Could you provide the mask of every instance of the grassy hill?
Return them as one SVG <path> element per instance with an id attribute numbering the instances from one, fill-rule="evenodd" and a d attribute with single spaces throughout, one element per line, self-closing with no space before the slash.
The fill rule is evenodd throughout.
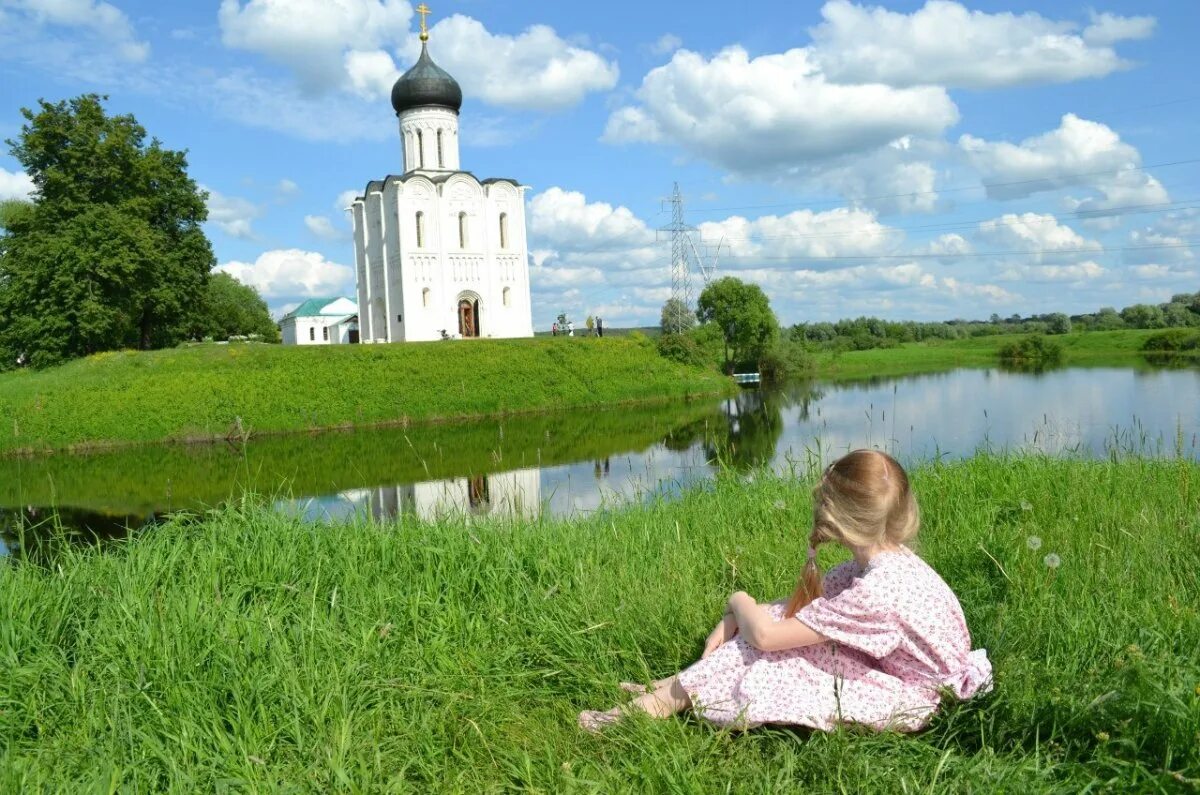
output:
<path id="1" fill-rule="evenodd" d="M 480 340 L 369 346 L 287 347 L 260 345 L 210 345 L 151 352 L 117 352 L 100 354 L 43 372 L 22 371 L 0 375 L 0 454 L 160 441 L 192 441 L 328 428 L 412 423 L 681 398 L 723 392 L 732 388 L 722 376 L 662 359 L 649 339 L 629 337 L 610 339 L 568 339 Z"/>
<path id="2" fill-rule="evenodd" d="M 838 380 L 929 372 L 964 367 L 996 366 L 999 349 L 1006 344 L 1023 339 L 1027 334 L 1006 334 L 945 341 L 941 340 L 906 344 L 896 347 L 839 353 L 823 352 L 814 355 L 814 373 L 817 377 Z M 1135 365 L 1141 362 L 1141 345 L 1158 330 L 1120 330 L 1100 332 L 1079 332 L 1051 337 L 1063 347 L 1063 364 L 1080 366 L 1108 364 Z"/>

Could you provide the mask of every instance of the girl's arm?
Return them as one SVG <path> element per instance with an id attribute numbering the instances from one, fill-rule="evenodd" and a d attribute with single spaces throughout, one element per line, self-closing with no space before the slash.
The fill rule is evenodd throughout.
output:
<path id="1" fill-rule="evenodd" d="M 735 618 L 739 632 L 749 644 L 763 651 L 777 651 L 808 646 L 827 641 L 825 637 L 798 620 L 774 621 L 748 594 L 739 591 L 731 596 L 728 605 Z"/>

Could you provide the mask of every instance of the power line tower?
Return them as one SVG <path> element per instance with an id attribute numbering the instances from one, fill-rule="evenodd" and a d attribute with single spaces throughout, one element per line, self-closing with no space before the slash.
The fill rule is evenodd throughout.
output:
<path id="1" fill-rule="evenodd" d="M 701 257 L 692 236 L 696 229 L 685 223 L 683 197 L 676 181 L 670 200 L 673 221 L 667 226 L 660 228 L 659 232 L 668 232 L 671 236 L 671 258 L 670 262 L 671 296 L 667 315 L 663 319 L 665 332 L 676 332 L 688 329 L 694 324 L 694 310 L 691 280 L 692 261 L 699 271 L 706 285 L 715 274 L 721 243 L 717 247 L 716 255 L 710 260 Z"/>
<path id="2" fill-rule="evenodd" d="M 692 314 L 692 299 L 689 257 L 690 242 L 689 233 L 695 229 L 685 224 L 683 200 L 678 184 L 676 181 L 670 201 L 672 212 L 672 221 L 668 226 L 662 227 L 659 231 L 671 233 L 671 256 L 670 265 L 671 287 L 671 299 L 667 308 L 667 315 L 663 319 L 665 332 L 677 332 L 691 327 L 694 321 L 688 316 Z"/>

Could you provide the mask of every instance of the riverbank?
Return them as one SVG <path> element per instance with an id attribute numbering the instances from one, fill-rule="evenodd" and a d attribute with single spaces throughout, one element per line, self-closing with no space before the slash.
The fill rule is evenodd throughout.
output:
<path id="1" fill-rule="evenodd" d="M 908 343 L 892 348 L 881 348 L 858 351 L 814 353 L 812 359 L 812 377 L 824 380 L 857 380 L 879 376 L 900 376 L 950 370 L 961 367 L 979 367 L 998 366 L 998 351 L 1006 344 L 1020 340 L 1029 335 L 1008 334 L 953 340 L 936 340 L 918 343 Z M 1062 366 L 1116 365 L 1121 366 L 1142 366 L 1145 361 L 1140 349 L 1144 342 L 1159 330 L 1130 329 L 1114 331 L 1077 332 L 1051 337 L 1063 347 Z"/>
<path id="2" fill-rule="evenodd" d="M 92 449 L 151 442 L 193 442 L 335 428 L 389 426 L 689 398 L 730 393 L 734 386 L 723 376 L 662 359 L 649 339 L 627 337 L 611 339 L 564 339 L 482 340 L 364 346 L 207 345 L 161 351 L 104 353 L 43 372 L 23 371 L 0 375 L 0 454 Z"/>
<path id="3" fill-rule="evenodd" d="M 576 731 L 575 713 L 618 700 L 617 679 L 662 676 L 693 660 L 727 593 L 739 588 L 768 599 L 790 590 L 801 563 L 810 508 L 807 484 L 766 475 L 747 481 L 729 478 L 668 501 L 572 521 L 309 526 L 251 506 L 172 523 L 105 554 L 66 549 L 50 567 L 0 563 L 0 654 L 8 663 L 0 685 L 0 789 L 7 791 L 135 790 L 193 792 L 230 788 L 302 791 L 724 791 L 1048 791 L 1185 789 L 1200 780 L 1200 620 L 1190 595 L 1200 592 L 1200 466 L 1177 461 L 1100 461 L 983 457 L 914 471 L 925 522 L 920 550 L 960 594 L 977 646 L 986 647 L 996 669 L 995 693 L 948 709 L 920 735 L 814 734 L 769 728 L 732 736 L 691 720 L 633 721 L 596 738 Z M 840 559 L 825 549 L 825 566 Z"/>

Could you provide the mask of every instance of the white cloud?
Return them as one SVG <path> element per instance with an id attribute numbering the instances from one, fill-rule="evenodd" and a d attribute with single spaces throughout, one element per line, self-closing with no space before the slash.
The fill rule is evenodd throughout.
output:
<path id="1" fill-rule="evenodd" d="M 334 209 L 343 214 L 350 205 L 362 194 L 361 190 L 350 189 L 342 191 L 338 196 L 334 204 Z"/>
<path id="2" fill-rule="evenodd" d="M 234 261 L 219 265 L 217 270 L 229 273 L 243 283 L 253 286 L 267 299 L 327 296 L 352 293 L 354 285 L 354 275 L 351 268 L 325 259 L 322 254 L 294 249 L 265 251 L 254 263 Z"/>
<path id="3" fill-rule="evenodd" d="M 297 183 L 290 179 L 284 178 L 279 181 L 275 187 L 277 195 L 280 200 L 286 200 L 298 195 L 301 191 L 300 187 Z"/>
<path id="4" fill-rule="evenodd" d="M 1106 46 L 1122 40 L 1146 39 L 1152 35 L 1157 21 L 1152 17 L 1145 16 L 1135 17 L 1122 17 L 1107 12 L 1098 14 L 1093 11 L 1091 15 L 1091 23 L 1082 33 L 1083 40 L 1092 45 Z"/>
<path id="5" fill-rule="evenodd" d="M 970 253 L 974 250 L 972 246 L 963 236 L 956 233 L 945 233 L 933 240 L 918 249 L 917 253 L 930 254 L 950 259 L 958 255 Z"/>
<path id="6" fill-rule="evenodd" d="M 0 0 L 0 23 L 4 23 L 3 10 L 17 12 L 13 27 L 33 25 L 40 26 L 47 25 L 84 29 L 111 45 L 120 58 L 128 62 L 143 62 L 148 56 L 151 48 L 148 44 L 138 40 L 132 24 L 123 12 L 109 3 L 95 0 Z"/>
<path id="7" fill-rule="evenodd" d="M 1039 258 L 1045 254 L 1063 251 L 1072 252 L 1096 252 L 1104 250 L 1099 242 L 1085 238 L 1067 226 L 1059 224 L 1057 219 L 1052 215 L 1028 212 L 1023 214 L 1006 214 L 998 218 L 982 222 L 979 226 L 980 237 L 1001 247 L 1024 251 L 1036 252 Z"/>
<path id="8" fill-rule="evenodd" d="M 966 282 L 954 277 L 943 277 L 940 282 L 941 289 L 952 297 L 963 297 L 982 298 L 992 303 L 997 304 L 1011 303 L 1019 300 L 1019 296 L 993 284 L 979 284 Z"/>
<path id="9" fill-rule="evenodd" d="M 824 21 L 812 30 L 814 57 L 832 81 L 855 83 L 882 83 L 895 86 L 936 85 L 948 87 L 987 88 L 1035 83 L 1057 83 L 1104 76 L 1127 65 L 1110 46 L 1121 40 L 1146 37 L 1153 28 L 1153 18 L 1126 18 L 1104 13 L 1080 34 L 1076 22 L 1050 20 L 1033 11 L 1021 14 L 972 11 L 951 0 L 931 0 L 912 14 L 856 5 L 846 0 L 830 0 L 821 10 Z"/>
<path id="10" fill-rule="evenodd" d="M 672 53 L 681 47 L 683 43 L 682 38 L 672 33 L 665 33 L 650 46 L 651 53 L 658 55 L 663 55 Z"/>
<path id="11" fill-rule="evenodd" d="M 1058 265 L 1029 265 L 1009 266 L 1001 273 L 1001 278 L 1008 281 L 1027 283 L 1068 282 L 1079 284 L 1099 278 L 1107 273 L 1106 269 L 1094 261 L 1089 260 L 1081 263 Z"/>
<path id="12" fill-rule="evenodd" d="M 595 52 L 570 44 L 548 26 L 535 24 L 516 36 L 489 32 L 478 20 L 457 14 L 436 23 L 430 34 L 437 43 L 436 60 L 462 84 L 465 93 L 493 105 L 517 109 L 558 110 L 575 105 L 591 92 L 611 90 L 620 76 L 617 64 L 606 60 Z"/>
<path id="13" fill-rule="evenodd" d="M 603 139 L 610 142 L 672 142 L 694 155 L 739 174 L 769 174 L 780 168 L 799 168 L 816 159 L 875 149 L 907 135 L 936 136 L 959 119 L 957 109 L 944 90 L 936 87 L 894 88 L 879 84 L 845 85 L 830 82 L 805 48 L 751 59 L 743 47 L 731 46 L 709 59 L 688 50 L 677 51 L 669 63 L 648 72 L 636 94 L 638 104 L 617 109 L 609 118 Z"/>
<path id="14" fill-rule="evenodd" d="M 290 67 L 306 90 L 318 92 L 340 87 L 345 79 L 343 55 L 349 49 L 368 50 L 402 42 L 407 36 L 413 9 L 406 0 L 268 0 L 222 0 L 218 13 L 222 41 L 227 47 L 254 52 Z"/>
<path id="15" fill-rule="evenodd" d="M 808 178 L 817 185 L 834 190 L 849 201 L 866 206 L 886 214 L 900 213 L 931 212 L 936 209 L 938 197 L 935 187 L 937 171 L 930 159 L 942 145 L 926 141 L 916 141 L 910 136 L 905 136 L 871 152 L 850 154 L 815 166 L 808 170 Z M 796 175 L 804 174 L 801 168 Z"/>
<path id="16" fill-rule="evenodd" d="M 201 189 L 207 191 L 209 195 L 207 203 L 209 213 L 208 222 L 215 225 L 226 234 L 239 239 L 252 240 L 256 237 L 252 224 L 262 213 L 261 207 L 244 198 L 227 196 L 202 184 Z"/>
<path id="17" fill-rule="evenodd" d="M 811 260 L 833 257 L 869 257 L 894 251 L 903 240 L 903 232 L 879 223 L 874 213 L 863 209 L 837 208 L 820 212 L 800 210 L 782 216 L 768 215 L 752 220 L 738 216 L 700 224 L 698 228 L 703 239 L 712 242 L 724 241 L 724 249 L 730 256 L 722 255 L 721 265 L 737 269 L 737 262 L 762 262 L 766 259 L 810 260 L 802 264 L 818 269 L 831 269 L 839 267 L 845 263 L 815 263 Z"/>
<path id="18" fill-rule="evenodd" d="M 22 171 L 10 172 L 0 166 L 0 201 L 16 199 L 23 200 L 30 199 L 35 189 L 32 179 L 28 174 Z"/>
<path id="19" fill-rule="evenodd" d="M 420 44 L 410 27 L 412 6 L 403 0 L 257 0 L 222 0 L 218 17 L 225 46 L 257 53 L 292 70 L 306 93 L 317 94 L 344 89 L 364 99 L 383 101 L 395 80 L 419 54 Z M 613 89 L 619 76 L 618 66 L 592 51 L 570 43 L 546 25 L 535 25 L 516 35 L 493 33 L 473 18 L 457 14 L 440 20 L 431 30 L 431 53 L 437 62 L 459 81 L 467 95 L 506 108 L 557 110 L 577 104 L 587 93 Z"/>
<path id="20" fill-rule="evenodd" d="M 349 238 L 348 230 L 337 227 L 328 216 L 321 215 L 304 215 L 304 223 L 309 232 L 322 239 L 330 241 L 344 240 Z"/>
<path id="21" fill-rule="evenodd" d="M 571 251 L 592 250 L 629 250 L 654 243 L 654 233 L 625 206 L 616 207 L 604 202 L 589 203 L 583 193 L 552 187 L 530 198 L 529 204 L 529 234 L 537 246 Z"/>
<path id="22" fill-rule="evenodd" d="M 1071 113 L 1064 115 L 1058 128 L 1015 144 L 1007 142 L 991 142 L 965 134 L 959 140 L 959 147 L 984 179 L 988 197 L 1001 200 L 1025 198 L 1036 193 L 1071 188 L 1083 188 L 1097 191 L 1101 196 L 1069 200 L 1069 206 L 1078 212 L 1097 213 L 1120 207 L 1169 202 L 1168 193 L 1158 180 L 1140 168 L 1142 159 L 1136 148 L 1122 141 L 1117 133 L 1104 124 L 1083 119 Z"/>

